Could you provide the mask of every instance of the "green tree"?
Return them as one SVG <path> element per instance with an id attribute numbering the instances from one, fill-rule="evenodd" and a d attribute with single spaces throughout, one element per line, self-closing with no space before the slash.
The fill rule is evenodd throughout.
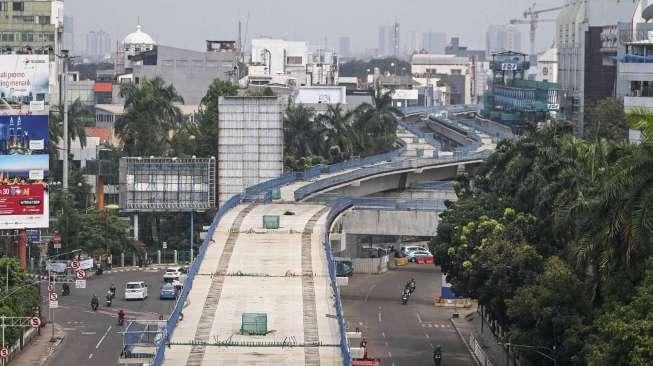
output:
<path id="1" fill-rule="evenodd" d="M 203 157 L 218 156 L 219 126 L 219 98 L 223 96 L 234 96 L 238 94 L 238 86 L 229 82 L 216 79 L 209 87 L 207 93 L 202 99 L 196 119 L 198 126 L 198 134 L 196 135 L 197 145 L 197 155 Z"/>
<path id="2" fill-rule="evenodd" d="M 597 101 L 594 105 L 590 107 L 587 116 L 588 122 L 587 129 L 585 133 L 586 138 L 592 141 L 597 141 L 601 139 L 605 139 L 614 143 L 622 143 L 627 140 L 628 132 L 628 125 L 625 117 L 623 102 L 619 99 L 611 97 Z"/>
<path id="3" fill-rule="evenodd" d="M 131 84 L 124 84 L 121 88 L 120 95 L 125 98 L 125 113 L 116 121 L 115 129 L 124 146 L 124 151 L 130 156 L 166 156 L 170 150 L 170 133 L 176 130 L 181 120 L 181 113 L 174 103 L 183 103 L 183 99 L 178 95 L 173 85 L 166 85 L 160 77 L 151 80 L 145 79 L 141 81 L 139 85 Z"/>
<path id="4" fill-rule="evenodd" d="M 289 103 L 284 114 L 284 145 L 286 157 L 290 157 L 297 159 L 314 156 L 319 156 L 322 152 L 326 138 L 327 129 L 317 121 L 314 110 L 301 104 Z"/>
<path id="5" fill-rule="evenodd" d="M 0 272 L 2 279 L 0 289 L 0 314 L 9 317 L 22 317 L 35 315 L 35 310 L 39 303 L 38 292 L 38 282 L 34 283 L 25 277 L 18 261 L 14 258 L 1 257 L 0 260 Z M 21 328 L 10 328 L 5 329 L 5 344 L 13 344 L 20 337 Z M 5 275 L 8 268 L 8 283 L 5 279 Z"/>
<path id="6" fill-rule="evenodd" d="M 373 104 L 364 103 L 357 108 L 355 112 L 355 120 L 353 125 L 356 132 L 356 150 L 362 155 L 372 155 L 390 150 L 395 143 L 396 139 L 397 117 L 403 115 L 401 111 L 392 105 L 391 92 L 383 93 L 379 88 L 375 91 L 371 90 Z"/>
<path id="7" fill-rule="evenodd" d="M 350 158 L 354 151 L 354 147 L 355 133 L 352 127 L 352 112 L 344 112 L 340 104 L 329 105 L 327 111 L 317 116 L 317 120 L 327 129 L 326 152 L 330 163 L 336 163 Z"/>
<path id="8" fill-rule="evenodd" d="M 653 302 L 653 258 L 648 258 L 645 275 L 641 283 L 634 291 L 634 295 L 631 302 L 625 304 L 620 302 L 612 304 L 605 309 L 596 321 L 596 332 L 591 342 L 586 343 L 589 355 L 588 365 L 593 366 L 606 365 L 641 366 L 650 365 L 653 360 L 653 320 L 650 315 Z"/>
<path id="9" fill-rule="evenodd" d="M 129 228 L 129 223 L 114 215 L 108 210 L 99 211 L 93 210 L 85 214 L 80 216 L 79 224 L 78 237 L 79 246 L 86 252 L 95 255 L 124 252 L 133 247 L 131 241 L 128 237 L 127 231 Z"/>
<path id="10" fill-rule="evenodd" d="M 631 108 L 626 111 L 626 120 L 628 124 L 631 128 L 636 129 L 641 131 L 645 140 L 646 140 L 650 143 L 653 143 L 653 112 L 646 108 Z"/>

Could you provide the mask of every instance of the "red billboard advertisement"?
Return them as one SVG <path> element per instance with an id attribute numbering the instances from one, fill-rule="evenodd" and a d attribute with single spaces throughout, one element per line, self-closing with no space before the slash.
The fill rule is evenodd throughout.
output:
<path id="1" fill-rule="evenodd" d="M 44 185 L 39 183 L 28 184 L 0 185 L 0 227 L 4 229 L 44 228 L 48 228 L 48 200 Z"/>

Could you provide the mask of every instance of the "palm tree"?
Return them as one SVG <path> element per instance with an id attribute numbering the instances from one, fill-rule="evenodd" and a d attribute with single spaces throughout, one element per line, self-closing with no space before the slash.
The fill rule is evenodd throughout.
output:
<path id="1" fill-rule="evenodd" d="M 374 154 L 388 150 L 393 146 L 396 139 L 397 117 L 403 115 L 402 111 L 392 105 L 391 91 L 383 92 L 379 87 L 374 91 L 370 91 L 372 98 L 372 104 L 365 103 L 358 107 L 355 112 L 356 118 L 354 125 L 357 132 L 357 150 L 362 153 L 369 155 Z"/>
<path id="2" fill-rule="evenodd" d="M 352 127 L 352 123 L 351 119 L 353 114 L 352 112 L 343 112 L 342 104 L 329 105 L 326 113 L 321 114 L 317 117 L 318 121 L 327 129 L 326 151 L 325 155 L 330 156 L 331 163 L 342 161 L 351 157 L 354 150 L 354 142 L 355 136 Z"/>
<path id="3" fill-rule="evenodd" d="M 653 142 L 653 112 L 646 108 L 634 108 L 626 111 L 626 120 L 629 126 L 634 129 L 640 130 L 644 136 L 647 141 Z"/>
<path id="4" fill-rule="evenodd" d="M 123 144 L 125 152 L 132 156 L 142 156 L 151 155 L 160 156 L 164 155 L 169 151 L 170 141 L 170 131 L 174 131 L 181 120 L 181 112 L 173 103 L 183 103 L 183 99 L 177 93 L 173 85 L 165 85 L 163 79 L 157 78 L 150 80 L 144 79 L 139 85 L 130 84 L 122 85 L 120 95 L 125 98 L 124 113 L 116 122 L 115 129 Z"/>
<path id="5" fill-rule="evenodd" d="M 289 103 L 286 109 L 284 117 L 284 144 L 287 154 L 294 156 L 296 158 L 306 157 L 320 154 L 322 149 L 322 145 L 325 139 L 326 128 L 315 121 L 315 113 L 312 109 L 300 104 Z"/>
<path id="6" fill-rule="evenodd" d="M 68 124 L 69 142 L 78 138 L 82 147 L 86 147 L 86 136 L 85 127 L 93 126 L 94 122 L 94 115 L 90 108 L 83 103 L 78 97 L 75 101 L 68 106 Z M 50 135 L 50 139 L 55 145 L 59 142 L 63 135 L 63 106 L 59 104 L 50 114 L 49 131 Z"/>

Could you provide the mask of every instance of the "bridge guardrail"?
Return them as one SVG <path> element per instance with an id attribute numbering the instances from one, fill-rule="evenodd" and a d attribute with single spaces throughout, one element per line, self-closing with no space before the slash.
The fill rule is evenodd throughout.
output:
<path id="1" fill-rule="evenodd" d="M 338 321 L 340 334 L 340 346 L 343 357 L 343 365 L 348 366 L 352 366 L 352 360 L 348 344 L 346 333 L 346 325 L 344 319 L 344 313 L 339 290 L 336 279 L 336 274 L 335 263 L 333 259 L 331 245 L 329 236 L 331 224 L 340 213 L 352 206 L 352 198 L 343 198 L 334 203 L 328 213 L 324 228 L 324 235 L 325 249 L 331 285 L 335 298 L 336 316 Z"/>
<path id="2" fill-rule="evenodd" d="M 307 185 L 296 190 L 294 194 L 295 200 L 299 202 L 314 193 L 335 185 L 347 182 L 361 178 L 386 172 L 391 172 L 396 170 L 411 169 L 440 164 L 444 164 L 454 162 L 462 162 L 466 160 L 473 160 L 486 157 L 486 153 L 474 153 L 464 152 L 449 158 L 433 159 L 416 159 L 397 161 L 377 166 L 373 166 L 342 174 L 320 180 Z"/>

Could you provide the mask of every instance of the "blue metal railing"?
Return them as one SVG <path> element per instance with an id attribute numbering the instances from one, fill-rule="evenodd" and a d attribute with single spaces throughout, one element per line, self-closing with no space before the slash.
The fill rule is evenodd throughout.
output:
<path id="1" fill-rule="evenodd" d="M 332 290 L 335 298 L 335 302 L 336 314 L 339 326 L 340 338 L 340 344 L 343 360 L 343 365 L 347 366 L 351 366 L 352 362 L 346 334 L 346 326 L 344 318 L 344 313 L 339 290 L 336 279 L 336 274 L 335 263 L 333 259 L 331 245 L 329 235 L 331 225 L 337 216 L 342 212 L 352 206 L 352 202 L 351 198 L 343 198 L 334 203 L 327 216 L 324 228 L 324 245 Z"/>

